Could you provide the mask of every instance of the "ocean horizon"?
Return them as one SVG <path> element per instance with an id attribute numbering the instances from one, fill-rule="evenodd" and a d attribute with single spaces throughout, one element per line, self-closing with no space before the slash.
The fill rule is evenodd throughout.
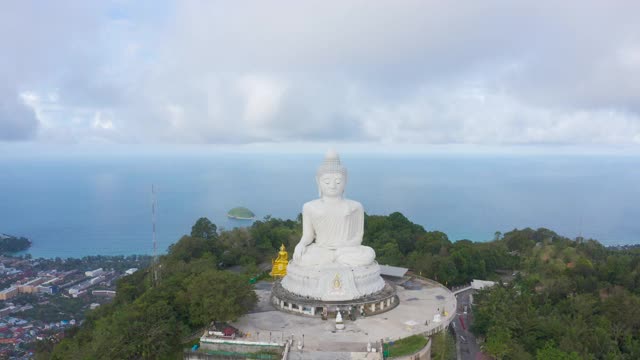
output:
<path id="1" fill-rule="evenodd" d="M 27 252 L 34 257 L 78 257 L 90 255 L 152 254 L 151 185 L 155 186 L 157 203 L 156 222 L 158 249 L 161 253 L 189 231 L 199 217 L 207 217 L 221 229 L 251 225 L 250 221 L 234 220 L 226 217 L 227 210 L 237 206 L 244 206 L 252 210 L 258 220 L 268 216 L 294 220 L 305 202 L 316 198 L 315 172 L 322 159 L 322 154 L 271 154 L 222 153 L 202 155 L 186 154 L 21 157 L 0 158 L 0 232 L 29 238 L 34 243 Z M 640 157 L 611 155 L 510 155 L 420 154 L 368 155 L 347 153 L 340 156 L 349 173 L 346 197 L 360 201 L 369 215 L 386 215 L 397 211 L 429 230 L 443 231 L 453 240 L 487 241 L 493 239 L 495 231 L 506 232 L 515 228 L 546 227 L 572 239 L 578 236 L 597 239 L 605 245 L 640 244 Z"/>

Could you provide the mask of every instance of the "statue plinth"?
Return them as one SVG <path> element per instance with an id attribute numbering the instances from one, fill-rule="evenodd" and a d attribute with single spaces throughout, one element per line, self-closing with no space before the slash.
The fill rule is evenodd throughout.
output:
<path id="1" fill-rule="evenodd" d="M 341 301 L 358 299 L 377 292 L 384 288 L 385 282 L 380 276 L 380 267 L 376 262 L 363 266 L 350 266 L 338 264 L 331 264 L 320 267 L 299 266 L 294 262 L 289 264 L 286 275 L 282 281 L 282 287 L 289 292 L 310 298 L 325 301 Z"/>

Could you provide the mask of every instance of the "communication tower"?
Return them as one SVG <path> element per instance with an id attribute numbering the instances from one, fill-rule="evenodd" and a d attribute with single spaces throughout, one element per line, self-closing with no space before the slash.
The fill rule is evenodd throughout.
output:
<path id="1" fill-rule="evenodd" d="M 152 277 L 153 287 L 157 286 L 159 281 L 158 272 L 157 244 L 156 237 L 156 197 L 155 188 L 153 184 L 151 189 L 152 195 L 152 231 L 153 249 L 152 272 Z"/>

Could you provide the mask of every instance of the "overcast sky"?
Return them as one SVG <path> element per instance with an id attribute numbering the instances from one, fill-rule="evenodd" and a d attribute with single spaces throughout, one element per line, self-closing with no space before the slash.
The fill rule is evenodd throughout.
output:
<path id="1" fill-rule="evenodd" d="M 352 1 L 14 1 L 4 2 L 0 14 L 0 143 L 61 144 L 217 144 L 310 143 L 408 145 L 520 146 L 640 147 L 640 2 L 636 1 Z"/>

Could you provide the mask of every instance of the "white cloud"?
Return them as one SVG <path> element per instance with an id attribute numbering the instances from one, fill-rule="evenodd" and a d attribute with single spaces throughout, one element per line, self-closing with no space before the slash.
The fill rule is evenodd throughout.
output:
<path id="1" fill-rule="evenodd" d="M 239 78 L 237 82 L 237 88 L 245 102 L 243 114 L 243 119 L 249 132 L 261 136 L 268 135 L 270 121 L 276 116 L 281 104 L 282 99 L 286 89 L 286 86 L 277 80 L 267 77 L 256 75 L 246 75 Z"/>
<path id="2" fill-rule="evenodd" d="M 640 29 L 635 16 L 640 10 L 637 2 L 611 4 L 540 1 L 523 2 L 487 1 L 462 7 L 440 2 L 411 0 L 398 3 L 317 1 L 244 4 L 201 1 L 159 2 L 151 12 L 141 4 L 62 2 L 35 14 L 28 4 L 10 5 L 13 11 L 0 14 L 0 40 L 9 57 L 0 58 L 0 73 L 9 85 L 0 93 L 18 99 L 5 107 L 16 109 L 26 104 L 38 120 L 26 126 L 0 118 L 1 138 L 32 139 L 43 142 L 192 143 L 336 142 L 400 144 L 533 144 L 636 145 L 640 134 Z"/>
<path id="3" fill-rule="evenodd" d="M 94 129 L 105 130 L 112 130 L 114 129 L 113 122 L 104 115 L 102 111 L 97 111 L 94 116 L 92 125 Z"/>

